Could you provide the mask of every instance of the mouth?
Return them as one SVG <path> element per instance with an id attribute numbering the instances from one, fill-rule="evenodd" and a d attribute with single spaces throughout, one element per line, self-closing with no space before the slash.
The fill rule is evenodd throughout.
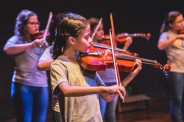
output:
<path id="1" fill-rule="evenodd" d="M 40 31 L 37 29 L 34 31 L 37 33 Z"/>
<path id="2" fill-rule="evenodd" d="M 89 48 L 87 48 L 86 51 L 86 53 L 89 53 Z"/>
<path id="3" fill-rule="evenodd" d="M 90 47 L 89 45 L 86 49 L 86 53 L 89 53 Z"/>

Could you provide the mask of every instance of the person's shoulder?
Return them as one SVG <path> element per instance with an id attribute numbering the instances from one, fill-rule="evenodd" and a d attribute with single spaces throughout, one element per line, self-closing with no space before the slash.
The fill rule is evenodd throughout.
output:
<path id="1" fill-rule="evenodd" d="M 166 35 L 170 32 L 166 31 L 162 33 L 160 34 L 162 35 Z"/>
<path id="2" fill-rule="evenodd" d="M 57 59 L 53 60 L 52 64 L 50 65 L 60 65 L 60 64 L 64 65 L 65 63 L 64 59 L 63 61 L 60 55 Z"/>
<path id="3" fill-rule="evenodd" d="M 18 40 L 19 39 L 18 36 L 14 35 L 8 38 L 10 39 L 7 40 Z"/>
<path id="4" fill-rule="evenodd" d="M 51 70 L 55 70 L 53 69 L 57 70 L 60 69 L 64 70 L 67 70 L 67 66 L 65 62 L 66 61 L 63 61 L 59 59 L 55 59 L 51 64 Z"/>
<path id="5" fill-rule="evenodd" d="M 10 45 L 19 43 L 19 39 L 18 36 L 14 35 L 10 37 L 9 37 L 7 41 L 6 45 Z"/>
<path id="6" fill-rule="evenodd" d="M 168 33 L 170 32 L 166 31 L 162 33 L 161 32 L 160 37 L 166 37 L 170 34 Z"/>

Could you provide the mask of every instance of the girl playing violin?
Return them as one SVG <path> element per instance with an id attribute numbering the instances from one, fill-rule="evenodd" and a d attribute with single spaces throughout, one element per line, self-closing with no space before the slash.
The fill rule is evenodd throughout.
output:
<path id="1" fill-rule="evenodd" d="M 101 113 L 103 118 L 107 121 L 105 122 L 116 122 L 116 106 L 118 98 L 118 96 L 116 96 L 112 101 L 108 102 L 104 101 L 105 100 L 101 97 L 99 97 Z M 110 68 L 106 68 L 105 71 L 98 71 L 98 73 L 107 86 L 109 86 L 113 85 L 117 83 L 115 75 L 114 69 Z M 126 87 L 130 81 L 134 78 L 141 69 L 141 67 L 140 60 L 136 60 L 136 64 L 137 63 L 139 67 L 134 71 L 132 71 L 132 75 L 128 75 L 122 82 L 123 86 Z M 101 43 L 101 42 L 103 39 L 104 32 L 103 27 L 103 22 L 102 22 L 99 27 L 94 37 L 93 41 L 96 42 Z M 100 19 L 98 18 L 92 17 L 94 18 L 90 18 L 89 20 L 91 27 L 91 34 L 95 29 L 98 24 Z M 132 38 L 130 37 L 125 38 L 127 39 L 126 44 L 125 44 L 123 49 L 126 51 L 132 42 Z"/>
<path id="2" fill-rule="evenodd" d="M 169 66 L 170 64 L 171 69 L 168 75 L 168 78 L 171 96 L 170 111 L 171 115 L 170 113 L 171 121 L 174 122 L 182 122 L 184 117 L 183 109 L 184 101 L 184 92 L 183 94 L 184 88 L 184 42 L 184 34 L 179 34 L 180 31 L 183 30 L 184 24 L 184 19 L 182 13 L 178 11 L 170 11 L 166 16 L 163 23 L 162 27 L 160 31 L 161 34 L 160 35 L 158 43 L 158 48 L 161 50 L 165 50 L 167 55 Z"/>
<path id="3" fill-rule="evenodd" d="M 33 12 L 29 10 L 22 10 L 18 15 L 16 19 L 16 22 L 14 32 L 16 34 L 9 39 L 4 47 L 4 50 L 7 55 L 11 55 L 14 57 L 15 63 L 15 68 L 14 73 L 12 78 L 11 95 L 15 109 L 16 116 L 18 122 L 29 122 L 33 121 L 36 122 L 44 122 L 46 118 L 47 109 L 48 103 L 48 85 L 47 76 L 45 71 L 39 71 L 37 68 L 37 63 L 45 48 L 45 44 L 43 39 L 39 39 L 31 40 L 30 36 L 38 32 L 39 30 L 40 24 L 39 26 L 38 16 Z"/>
<path id="4" fill-rule="evenodd" d="M 96 34 L 95 35 L 93 40 L 94 42 L 103 43 L 104 31 L 103 26 L 103 22 L 99 27 L 99 28 Z M 93 17 L 87 20 L 91 21 L 90 22 L 92 32 L 93 32 L 98 23 L 100 19 L 98 18 Z M 125 40 L 126 40 L 123 47 L 123 50 L 127 50 L 132 43 L 133 41 L 132 37 L 126 37 Z M 110 44 L 110 40 L 108 40 L 109 42 L 108 43 Z"/>
<path id="5" fill-rule="evenodd" d="M 53 95 L 57 95 L 58 97 L 63 121 L 67 121 L 71 122 L 72 121 L 76 122 L 95 121 L 102 122 L 102 118 L 100 112 L 98 98 L 96 94 L 99 93 L 107 101 L 112 100 L 118 93 L 122 100 L 124 98 L 126 93 L 124 87 L 115 85 L 108 87 L 104 86 L 103 82 L 87 82 L 85 78 L 77 61 L 76 55 L 77 51 L 85 53 L 89 48 L 91 40 L 90 35 L 90 26 L 87 20 L 83 17 L 79 15 L 72 13 L 67 13 L 63 19 L 59 21 L 57 28 L 57 33 L 56 38 L 52 52 L 52 56 L 54 60 L 51 65 L 50 74 L 51 78 L 51 82 L 53 89 Z"/>

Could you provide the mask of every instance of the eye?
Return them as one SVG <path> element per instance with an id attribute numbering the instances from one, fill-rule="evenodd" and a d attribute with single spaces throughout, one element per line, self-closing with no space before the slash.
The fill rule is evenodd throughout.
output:
<path id="1" fill-rule="evenodd" d="M 90 35 L 88 35 L 84 37 L 86 41 L 87 40 L 90 38 Z"/>
<path id="2" fill-rule="evenodd" d="M 35 25 L 40 25 L 40 22 L 29 22 L 26 24 Z"/>

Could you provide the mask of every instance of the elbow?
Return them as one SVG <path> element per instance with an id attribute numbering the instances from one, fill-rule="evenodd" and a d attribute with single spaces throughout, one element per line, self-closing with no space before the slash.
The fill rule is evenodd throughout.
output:
<path id="1" fill-rule="evenodd" d="M 43 71 L 50 70 L 50 66 L 52 62 L 52 60 L 45 60 L 47 61 L 43 60 L 40 60 L 38 63 L 37 68 L 38 70 Z"/>
<path id="2" fill-rule="evenodd" d="M 71 91 L 69 87 L 64 87 L 66 88 L 62 87 L 62 89 L 60 86 L 60 90 L 65 97 L 70 97 L 74 96 Z"/>
<path id="3" fill-rule="evenodd" d="M 43 71 L 44 69 L 40 63 L 38 63 L 37 68 L 38 70 Z"/>
<path id="4" fill-rule="evenodd" d="M 69 90 L 62 90 L 63 95 L 66 97 L 73 97 L 73 95 L 69 92 L 67 91 Z"/>
<path id="5" fill-rule="evenodd" d="M 8 47 L 6 47 L 2 50 L 6 53 L 5 54 L 9 55 L 13 55 L 12 54 Z"/>
<path id="6" fill-rule="evenodd" d="M 165 48 L 160 44 L 157 45 L 157 46 L 159 50 L 164 50 Z"/>

